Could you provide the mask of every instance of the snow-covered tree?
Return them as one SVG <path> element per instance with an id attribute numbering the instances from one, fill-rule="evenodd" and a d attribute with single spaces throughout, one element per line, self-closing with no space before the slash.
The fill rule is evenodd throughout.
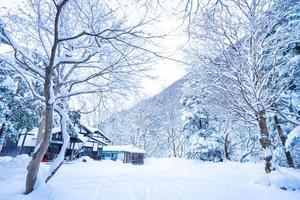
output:
<path id="1" fill-rule="evenodd" d="M 143 98 L 141 102 L 132 107 L 113 114 L 101 123 L 99 125 L 99 129 L 101 129 L 110 136 L 113 142 L 119 144 L 132 144 L 144 149 L 147 151 L 148 156 L 161 157 L 184 157 L 187 147 L 187 140 L 185 135 L 182 131 L 182 124 L 183 122 L 180 115 L 180 110 L 182 106 L 179 102 L 181 94 L 181 89 L 182 85 L 185 80 L 181 79 L 170 86 L 154 97 L 148 98 Z M 146 138 L 146 149 L 143 144 Z"/>
<path id="2" fill-rule="evenodd" d="M 184 107 L 182 111 L 182 117 L 184 121 L 183 130 L 187 136 L 190 142 L 189 147 L 187 154 L 187 158 L 194 158 L 202 160 L 215 161 L 222 161 L 222 149 L 220 137 L 216 135 L 217 131 L 216 128 L 217 119 L 208 112 L 208 110 L 201 105 L 205 102 L 200 98 L 195 95 L 187 95 L 180 100 Z M 188 85 L 189 89 L 191 89 L 192 85 Z"/>
<path id="3" fill-rule="evenodd" d="M 131 109 L 121 111 L 118 113 L 114 114 L 108 119 L 100 125 L 100 129 L 103 129 L 111 138 L 114 143 L 119 144 L 130 144 L 145 150 L 148 156 L 158 155 L 163 143 L 162 138 L 162 132 L 160 124 L 161 122 L 161 116 L 157 107 L 151 103 L 153 102 L 143 101 L 137 105 L 139 106 L 134 107 Z"/>
<path id="4" fill-rule="evenodd" d="M 299 113 L 300 109 L 299 105 L 300 97 L 299 89 L 300 61 L 300 56 L 299 47 L 300 49 L 299 37 L 295 35 L 290 35 L 286 33 L 296 30 L 300 30 L 300 17 L 299 13 L 300 9 L 300 4 L 294 1 L 289 7 L 286 13 L 279 21 L 272 31 L 268 39 L 271 40 L 275 43 L 283 39 L 290 40 L 289 36 L 294 39 L 285 49 L 283 54 L 278 55 L 278 61 L 279 59 L 278 67 L 283 68 L 287 68 L 289 64 L 294 66 L 294 75 L 291 80 L 289 86 L 285 88 L 285 89 L 281 95 L 279 101 L 273 105 L 274 114 L 273 115 L 273 122 L 280 141 L 282 142 L 278 146 L 277 151 L 281 152 L 285 155 L 286 159 L 280 163 L 287 163 L 289 167 L 294 167 L 294 161 L 293 157 L 297 157 L 297 154 L 291 155 L 291 152 L 286 148 L 285 144 L 287 137 L 288 132 L 290 132 L 295 126 L 299 125 L 300 116 Z M 285 37 L 281 38 L 283 34 Z"/>
<path id="5" fill-rule="evenodd" d="M 0 153 L 3 147 L 6 135 L 5 134 L 8 130 L 10 126 L 9 119 L 10 114 L 11 116 L 11 102 L 13 101 L 15 94 L 15 83 L 10 76 L 10 70 L 6 70 L 2 68 L 0 70 Z"/>
<path id="6" fill-rule="evenodd" d="M 26 84 L 22 78 L 16 73 L 10 69 L 3 63 L 1 63 L 0 76 L 0 85 L 1 95 L 0 99 L 1 105 L 1 135 L 2 145 L 6 140 L 10 140 L 16 142 L 18 139 L 19 134 L 28 132 L 32 130 L 34 126 L 38 126 L 38 120 L 42 111 L 41 101 L 36 101 L 32 96 Z"/>
<path id="7" fill-rule="evenodd" d="M 207 4 L 200 9 L 201 16 L 195 19 L 190 33 L 193 40 L 190 55 L 195 70 L 199 72 L 200 87 L 203 93 L 208 93 L 210 99 L 233 116 L 241 118 L 240 120 L 251 124 L 256 123 L 260 134 L 260 142 L 265 155 L 266 164 L 265 169 L 267 173 L 271 172 L 272 146 L 267 121 L 267 113 L 271 111 L 274 104 L 278 102 L 283 92 L 289 85 L 295 74 L 295 66 L 289 62 L 288 64 L 282 67 L 278 56 L 284 54 L 290 44 L 294 43 L 299 40 L 297 32 L 294 26 L 293 32 L 283 32 L 275 38 L 278 40 L 275 43 L 270 35 L 278 23 L 289 11 L 292 1 L 275 1 L 254 0 L 250 1 L 226 1 L 226 4 L 220 1 L 212 4 Z"/>
<path id="8" fill-rule="evenodd" d="M 164 138 L 167 150 L 168 150 L 168 156 L 175 157 L 185 157 L 186 155 L 187 143 L 187 137 L 183 130 L 183 120 L 181 119 L 180 110 L 182 106 L 178 100 L 179 99 L 174 97 L 177 96 L 181 94 L 182 93 L 177 90 L 171 90 L 169 94 L 168 92 L 165 97 L 161 100 L 158 106 L 160 108 L 161 114 L 161 118 L 160 120 L 162 123 L 160 130 L 163 134 L 162 138 Z M 167 100 L 166 98 L 170 98 L 171 96 L 171 100 Z"/>
<path id="9" fill-rule="evenodd" d="M 136 88 L 137 79 L 145 70 L 145 65 L 151 57 L 148 53 L 157 54 L 141 46 L 155 37 L 143 30 L 151 30 L 151 25 L 155 20 L 155 16 L 141 7 L 141 13 L 129 12 L 132 6 L 140 2 L 125 3 L 121 5 L 115 4 L 109 4 L 93 0 L 77 1 L 62 0 L 58 1 L 42 0 L 44 1 L 28 0 L 17 12 L 4 18 L 5 28 L 1 38 L 13 48 L 13 57 L 8 54 L 1 57 L 10 67 L 19 72 L 26 81 L 34 96 L 44 102 L 45 110 L 39 126 L 37 144 L 29 167 L 26 184 L 26 193 L 30 193 L 34 187 L 40 163 L 48 147 L 53 126 L 54 112 L 58 113 L 64 141 L 61 151 L 50 168 L 47 181 L 53 176 L 63 161 L 64 155 L 70 138 L 67 130 L 69 106 L 69 99 L 79 95 L 97 94 L 103 96 L 112 92 L 123 95 L 124 91 Z M 33 79 L 43 83 L 43 93 L 39 94 L 32 85 Z"/>

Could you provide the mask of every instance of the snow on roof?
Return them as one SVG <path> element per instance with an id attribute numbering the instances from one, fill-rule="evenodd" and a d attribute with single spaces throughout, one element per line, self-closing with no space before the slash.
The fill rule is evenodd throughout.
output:
<path id="1" fill-rule="evenodd" d="M 95 132 L 99 129 L 86 125 L 82 125 L 81 123 L 81 126 L 83 126 L 88 129 L 92 132 Z"/>
<path id="2" fill-rule="evenodd" d="M 96 128 L 85 125 L 80 124 L 82 125 L 81 126 L 87 129 L 93 133 L 92 135 L 95 139 L 99 140 L 104 143 L 106 144 L 111 141 L 107 136 L 102 133 L 104 132 Z M 105 140 L 101 139 L 100 139 L 94 135 L 96 134 L 94 133 L 99 134 L 96 132 L 99 132 L 100 133 L 102 137 L 104 137 Z M 106 141 L 107 139 L 108 141 L 108 142 Z"/>
<path id="3" fill-rule="evenodd" d="M 38 127 L 35 128 L 29 132 L 27 133 L 30 135 L 37 137 L 38 129 Z M 56 127 L 52 129 L 52 134 L 57 133 L 61 131 L 61 128 L 60 127 Z"/>
<path id="4" fill-rule="evenodd" d="M 110 146 L 105 146 L 103 147 L 103 151 L 121 151 L 135 153 L 144 153 L 145 155 L 146 151 L 138 148 L 132 145 L 112 145 Z"/>
<path id="5" fill-rule="evenodd" d="M 28 146 L 35 147 L 36 143 L 37 135 L 38 132 L 38 128 L 34 128 L 32 131 L 28 132 L 28 133 L 24 142 L 24 146 Z M 22 145 L 24 139 L 24 135 L 21 135 L 17 145 L 19 146 L 23 146 Z M 57 127 L 52 129 L 52 134 L 57 133 L 61 131 L 60 127 Z"/>
<path id="6" fill-rule="evenodd" d="M 33 147 L 35 147 L 36 143 L 36 139 L 37 139 L 36 137 L 31 135 L 27 135 L 26 140 L 25 138 L 25 142 L 24 139 L 24 135 L 21 135 L 18 142 L 17 146 L 22 146 L 23 141 L 24 141 L 24 146 Z"/>

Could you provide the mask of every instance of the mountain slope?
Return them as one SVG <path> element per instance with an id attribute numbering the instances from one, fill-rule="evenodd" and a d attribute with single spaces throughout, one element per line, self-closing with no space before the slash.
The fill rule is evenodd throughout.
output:
<path id="1" fill-rule="evenodd" d="M 182 121 L 180 118 L 180 110 L 182 107 L 179 101 L 182 94 L 181 88 L 186 80 L 182 78 L 171 85 L 158 94 L 148 99 L 142 101 L 130 108 L 113 115 L 103 122 L 100 127 L 112 140 L 114 144 L 132 144 L 146 150 L 148 155 L 163 156 L 170 155 L 170 145 L 176 148 L 178 141 L 169 142 L 175 138 L 181 132 L 182 126 Z"/>

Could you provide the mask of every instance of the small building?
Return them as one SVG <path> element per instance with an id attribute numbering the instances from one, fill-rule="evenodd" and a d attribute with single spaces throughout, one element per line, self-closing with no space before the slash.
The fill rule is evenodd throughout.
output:
<path id="1" fill-rule="evenodd" d="M 18 142 L 18 146 L 20 149 L 20 154 L 29 154 L 29 155 L 33 152 L 36 145 L 38 130 L 38 128 L 34 128 L 33 130 L 25 134 L 21 134 Z M 62 147 L 63 144 L 62 135 L 60 128 L 53 128 L 52 130 L 52 134 L 49 146 L 43 160 L 47 160 L 46 161 L 54 159 L 60 151 Z M 83 141 L 75 136 L 71 136 L 69 144 L 66 151 L 65 157 L 69 159 L 71 159 L 75 157 L 80 149 L 81 149 L 83 145 Z"/>
<path id="2" fill-rule="evenodd" d="M 102 151 L 103 147 L 108 145 L 111 141 L 111 140 L 104 135 L 100 130 L 93 128 L 88 127 L 83 125 L 80 125 L 79 132 L 80 133 L 79 138 L 80 138 L 84 141 L 82 150 L 79 154 L 79 157 L 84 156 L 88 156 L 94 159 L 95 160 L 101 160 L 102 158 Z"/>
<path id="3" fill-rule="evenodd" d="M 92 130 L 82 125 L 76 125 L 77 135 L 71 136 L 69 144 L 66 151 L 65 157 L 68 161 L 78 157 L 83 156 L 89 156 L 94 159 L 100 160 L 102 155 L 102 148 L 110 143 L 110 140 L 106 137 L 98 130 Z M 61 150 L 63 144 L 62 135 L 60 128 L 53 128 L 52 133 L 51 140 L 47 151 L 44 157 L 44 161 L 53 160 Z M 34 150 L 36 143 L 37 138 L 38 128 L 36 128 L 26 134 L 22 134 L 19 139 L 18 146 L 20 149 L 20 154 L 31 154 Z"/>
<path id="4" fill-rule="evenodd" d="M 107 146 L 103 147 L 102 158 L 106 160 L 115 160 L 113 161 L 120 160 L 124 162 L 122 163 L 128 163 L 142 165 L 140 164 L 144 164 L 144 158 L 146 154 L 146 151 L 138 148 L 132 145 L 114 145 L 112 146 Z"/>

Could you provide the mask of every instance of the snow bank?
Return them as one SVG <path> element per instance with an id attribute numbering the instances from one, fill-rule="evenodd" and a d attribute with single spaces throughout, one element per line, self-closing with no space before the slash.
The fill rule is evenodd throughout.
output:
<path id="1" fill-rule="evenodd" d="M 0 166 L 2 162 L 3 163 L 4 163 L 9 161 L 13 159 L 13 157 L 7 156 L 3 156 L 5 157 L 0 157 Z"/>
<path id="2" fill-rule="evenodd" d="M 11 182 L 12 185 L 13 183 L 13 181 L 9 179 L 15 179 L 15 177 L 17 177 L 21 174 L 25 174 L 27 166 L 30 160 L 30 158 L 28 155 L 24 154 L 22 155 L 20 155 L 14 158 L 10 157 L 2 157 L 0 160 L 0 191 L 1 189 L 1 181 L 7 181 Z M 1 194 L 0 196 L 1 198 Z"/>
<path id="3" fill-rule="evenodd" d="M 81 162 L 94 162 L 94 160 L 88 156 L 83 156 L 79 158 L 74 162 L 78 162 L 76 163 Z"/>
<path id="4" fill-rule="evenodd" d="M 3 200 L 33 200 L 48 199 L 43 197 L 45 193 L 47 195 L 50 190 L 47 185 L 45 186 L 42 181 L 44 180 L 43 174 L 46 174 L 48 167 L 43 164 L 41 164 L 38 178 L 36 186 L 40 191 L 44 190 L 43 194 L 39 193 L 28 196 L 24 195 L 25 189 L 25 184 L 27 172 L 27 168 L 28 164 L 31 159 L 27 154 L 22 154 L 14 158 L 10 157 L 0 157 L 0 199 Z"/>
<path id="5" fill-rule="evenodd" d="M 27 165 L 31 158 L 27 155 L 20 155 L 14 158 L 10 157 L 5 157 L 0 159 L 0 199 L 3 200 L 18 199 L 17 196 L 22 194 L 24 191 L 25 182 L 26 174 L 26 169 Z"/>
<path id="6" fill-rule="evenodd" d="M 30 157 L 26 154 L 21 154 L 23 155 L 18 155 L 18 156 L 14 158 L 10 157 L 7 156 L 0 159 L 0 170 L 1 172 L 12 169 L 27 167 L 28 164 L 30 160 Z"/>
<path id="7" fill-rule="evenodd" d="M 259 179 L 255 181 L 258 185 L 259 184 L 266 186 L 269 186 L 284 190 L 290 190 L 294 191 L 296 190 L 300 190 L 300 170 L 295 169 L 281 168 L 278 167 L 277 169 L 269 174 L 266 174 L 260 177 Z"/>

